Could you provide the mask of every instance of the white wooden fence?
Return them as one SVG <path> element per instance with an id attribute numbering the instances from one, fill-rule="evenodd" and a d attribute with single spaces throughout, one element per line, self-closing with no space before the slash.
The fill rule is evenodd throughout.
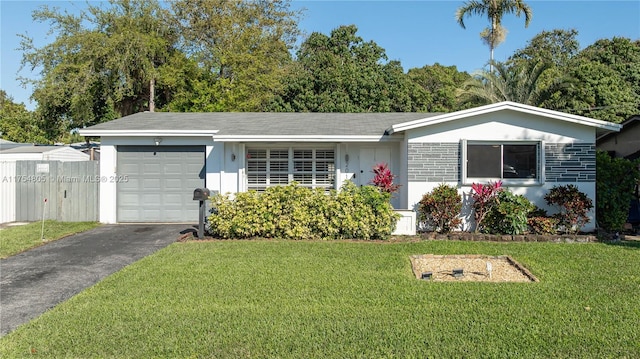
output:
<path id="1" fill-rule="evenodd" d="M 16 190 L 15 181 L 11 180 L 15 177 L 16 171 L 16 161 L 10 162 L 0 162 L 0 223 L 12 222 L 16 221 L 16 215 L 15 208 L 16 210 L 15 198 Z"/>

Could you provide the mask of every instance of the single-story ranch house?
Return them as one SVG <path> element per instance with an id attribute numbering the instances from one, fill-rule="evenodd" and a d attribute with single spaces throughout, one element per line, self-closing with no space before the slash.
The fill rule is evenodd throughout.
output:
<path id="1" fill-rule="evenodd" d="M 467 202 L 472 183 L 500 180 L 515 193 L 522 194 L 542 208 L 547 208 L 542 197 L 555 185 L 574 184 L 595 202 L 595 137 L 622 128 L 617 124 L 511 102 L 503 102 L 451 113 L 232 113 L 138 113 L 81 130 L 81 136 L 101 136 L 101 154 L 100 221 L 104 223 L 131 222 L 192 222 L 198 219 L 198 203 L 192 200 L 193 189 L 201 187 L 224 193 L 258 190 L 295 181 L 308 187 L 337 188 L 347 179 L 364 186 L 372 180 L 372 168 L 376 163 L 387 162 L 401 186 L 392 203 L 396 209 L 414 209 L 424 194 L 443 182 L 457 186 Z M 593 230 L 595 226 L 593 219 L 584 230 Z"/>

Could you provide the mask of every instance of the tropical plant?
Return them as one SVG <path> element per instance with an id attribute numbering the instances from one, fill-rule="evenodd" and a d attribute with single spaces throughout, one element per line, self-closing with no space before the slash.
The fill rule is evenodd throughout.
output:
<path id="1" fill-rule="evenodd" d="M 521 195 L 516 195 L 507 189 L 503 189 L 497 193 L 495 200 L 495 204 L 491 206 L 485 218 L 484 225 L 486 231 L 493 234 L 508 234 L 515 235 L 524 234 L 528 229 L 528 215 L 535 209 L 535 205 L 530 202 L 527 198 Z"/>
<path id="2" fill-rule="evenodd" d="M 495 205 L 498 192 L 502 190 L 502 181 L 498 181 L 494 182 L 490 182 L 486 185 L 478 183 L 472 183 L 471 199 L 473 200 L 472 207 L 474 211 L 475 231 L 477 234 L 482 229 L 483 221 L 491 209 L 491 207 Z"/>
<path id="3" fill-rule="evenodd" d="M 527 219 L 527 223 L 529 228 L 529 232 L 533 234 L 542 235 L 551 235 L 557 233 L 558 221 L 556 218 L 550 217 L 531 217 Z"/>
<path id="4" fill-rule="evenodd" d="M 584 225 L 590 221 L 588 213 L 593 207 L 592 200 L 584 193 L 579 191 L 577 187 L 571 184 L 567 185 L 555 186 L 543 197 L 548 205 L 553 205 L 558 208 L 558 212 L 552 216 L 557 219 L 560 227 L 565 233 L 577 233 Z"/>
<path id="5" fill-rule="evenodd" d="M 393 180 L 397 177 L 393 174 L 386 163 L 377 163 L 373 168 L 374 177 L 372 180 L 372 184 L 377 187 L 384 192 L 390 193 L 394 193 L 398 191 L 400 186 L 399 184 L 394 184 Z"/>
<path id="6" fill-rule="evenodd" d="M 549 235 L 557 233 L 558 229 L 558 222 L 557 218 L 551 217 L 548 215 L 547 211 L 536 206 L 528 215 L 527 223 L 529 228 L 529 233 L 540 235 Z"/>
<path id="7" fill-rule="evenodd" d="M 563 88 L 570 86 L 573 82 L 567 76 L 558 76 L 548 84 L 542 81 L 544 73 L 551 68 L 551 63 L 539 61 L 537 62 L 519 62 L 510 64 L 498 62 L 493 62 L 493 71 L 481 71 L 465 82 L 457 91 L 457 96 L 462 103 L 481 104 L 489 104 L 504 101 L 510 101 L 535 106 L 539 106 Z"/>
<path id="8" fill-rule="evenodd" d="M 425 222 L 427 228 L 434 230 L 441 233 L 446 233 L 458 227 L 461 222 L 460 214 L 462 207 L 462 198 L 457 188 L 446 184 L 441 184 L 430 192 L 424 195 L 418 205 L 419 218 L 421 222 Z"/>
<path id="9" fill-rule="evenodd" d="M 518 17 L 523 13 L 525 17 L 525 27 L 528 27 L 532 16 L 532 10 L 523 0 L 468 0 L 461 7 L 457 9 L 455 16 L 458 23 L 462 28 L 466 28 L 464 22 L 464 18 L 473 15 L 486 15 L 491 25 L 483 30 L 480 35 L 484 42 L 489 46 L 490 52 L 490 62 L 493 62 L 494 56 L 494 49 L 505 40 L 507 31 L 502 25 L 502 19 L 504 15 L 514 13 Z"/>

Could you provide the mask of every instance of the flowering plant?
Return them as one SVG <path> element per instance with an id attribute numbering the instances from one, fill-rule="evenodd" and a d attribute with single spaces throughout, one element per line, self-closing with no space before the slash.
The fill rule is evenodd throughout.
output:
<path id="1" fill-rule="evenodd" d="M 471 196 L 473 200 L 474 217 L 476 225 L 475 232 L 479 232 L 482 222 L 496 201 L 498 192 L 502 190 L 502 181 L 497 181 L 495 182 L 490 182 L 485 185 L 478 183 L 472 183 L 472 189 Z"/>
<path id="2" fill-rule="evenodd" d="M 373 168 L 374 177 L 372 181 L 372 184 L 378 187 L 384 192 L 390 193 L 394 193 L 398 191 L 400 185 L 392 183 L 396 176 L 392 174 L 386 163 L 377 163 Z"/>

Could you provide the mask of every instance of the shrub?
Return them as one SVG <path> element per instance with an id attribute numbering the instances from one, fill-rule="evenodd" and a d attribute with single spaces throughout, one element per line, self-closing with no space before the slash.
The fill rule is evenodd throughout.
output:
<path id="1" fill-rule="evenodd" d="M 516 195 L 508 190 L 502 190 L 497 192 L 495 199 L 495 203 L 490 207 L 485 219 L 484 231 L 494 234 L 510 234 L 514 235 L 523 234 L 528 230 L 528 216 L 536 207 L 525 197 L 521 195 Z"/>
<path id="2" fill-rule="evenodd" d="M 543 217 L 536 216 L 527 218 L 527 225 L 528 223 L 530 233 L 535 234 L 546 235 L 553 234 L 557 233 L 558 220 L 556 218 L 548 217 Z"/>
<path id="3" fill-rule="evenodd" d="M 544 198 L 547 204 L 556 206 L 560 211 L 552 217 L 556 218 L 561 229 L 568 233 L 574 233 L 579 231 L 585 224 L 589 222 L 588 213 L 593 207 L 592 202 L 584 193 L 580 192 L 576 186 L 570 184 L 565 186 L 555 186 L 546 194 Z"/>
<path id="4" fill-rule="evenodd" d="M 460 225 L 462 219 L 459 217 L 462 207 L 462 199 L 456 187 L 450 186 L 445 184 L 441 184 L 430 192 L 424 195 L 418 205 L 419 220 L 426 223 L 426 227 L 441 233 L 449 232 Z"/>
<path id="5" fill-rule="evenodd" d="M 638 160 L 632 161 L 621 158 L 612 158 L 606 152 L 598 151 L 596 157 L 597 176 L 596 179 L 596 217 L 598 225 L 606 230 L 611 231 L 617 231 L 622 229 L 628 217 L 629 211 L 629 205 L 633 197 L 633 191 L 634 187 L 640 180 L 640 173 L 638 169 L 640 163 Z"/>
<path id="6" fill-rule="evenodd" d="M 543 235 L 556 234 L 558 226 L 558 220 L 548 215 L 546 210 L 540 208 L 535 206 L 534 210 L 529 213 L 527 221 L 529 228 L 529 233 Z"/>
<path id="7" fill-rule="evenodd" d="M 390 202 L 391 194 L 372 186 L 358 187 L 350 181 L 346 181 L 339 192 L 332 190 L 327 194 L 321 189 L 313 190 L 293 184 L 286 186 L 269 187 L 263 194 L 253 191 L 237 193 L 233 200 L 227 195 L 216 195 L 211 198 L 211 214 L 208 218 L 207 229 L 211 235 L 223 238 L 247 238 L 256 237 L 298 239 L 314 239 L 318 238 L 331 239 L 347 238 L 352 239 L 387 239 L 394 229 L 399 216 L 394 212 Z"/>
<path id="8" fill-rule="evenodd" d="M 471 196 L 473 200 L 473 204 L 475 224 L 475 232 L 479 232 L 482 227 L 482 222 L 493 205 L 494 205 L 497 193 L 501 190 L 502 184 L 501 180 L 494 183 L 490 182 L 486 185 L 473 183 L 472 186 Z"/>

